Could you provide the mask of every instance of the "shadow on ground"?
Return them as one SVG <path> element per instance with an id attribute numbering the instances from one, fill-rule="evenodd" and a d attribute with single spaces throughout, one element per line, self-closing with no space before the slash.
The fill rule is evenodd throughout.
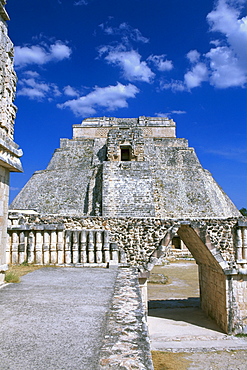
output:
<path id="1" fill-rule="evenodd" d="M 200 307 L 200 298 L 194 297 L 190 297 L 186 299 L 157 300 L 153 300 L 148 302 L 148 316 L 164 319 L 171 320 L 178 322 L 182 322 L 193 325 L 223 333 L 223 332 L 218 326 L 211 318 L 207 317 Z"/>

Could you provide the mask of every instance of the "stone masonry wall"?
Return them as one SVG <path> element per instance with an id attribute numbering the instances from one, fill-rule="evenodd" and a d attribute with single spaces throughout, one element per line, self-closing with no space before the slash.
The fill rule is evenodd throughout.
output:
<path id="1" fill-rule="evenodd" d="M 130 268 L 120 268 L 118 274 L 112 303 L 106 325 L 106 333 L 101 350 L 100 370 L 120 369 L 125 370 L 131 369 L 144 370 L 153 370 L 148 332 L 144 309 L 143 308 L 138 281 L 138 273 L 136 269 Z"/>
<path id="2" fill-rule="evenodd" d="M 115 243 L 125 252 L 127 260 L 132 266 L 142 266 L 147 269 L 147 264 L 155 251 L 163 248 L 162 241 L 167 235 L 178 228 L 181 223 L 186 223 L 196 230 L 200 238 L 207 246 L 209 250 L 217 250 L 222 256 L 225 261 L 235 262 L 234 234 L 234 229 L 238 224 L 238 218 L 211 220 L 207 219 L 195 220 L 159 219 L 153 218 L 134 218 L 128 217 L 124 218 L 90 217 L 74 217 L 58 215 L 41 215 L 36 213 L 30 214 L 15 213 L 14 211 L 10 211 L 9 220 L 9 231 L 19 230 L 25 224 L 30 230 L 41 225 L 48 227 L 50 225 L 63 225 L 64 230 L 105 230 L 109 231 L 110 242 Z"/>
<path id="3" fill-rule="evenodd" d="M 0 0 L 0 284 L 3 276 L 2 271 L 7 268 L 6 261 L 7 222 L 8 213 L 9 185 L 9 171 L 21 172 L 22 168 L 20 160 L 22 153 L 17 144 L 13 142 L 14 128 L 14 122 L 17 109 L 13 103 L 15 97 L 16 87 L 16 75 L 13 66 L 13 62 L 14 50 L 13 45 L 8 35 L 7 24 L 9 17 L 5 9 L 6 0 Z"/>
<path id="4" fill-rule="evenodd" d="M 215 320 L 219 326 L 226 332 L 228 332 L 227 308 L 226 285 L 226 279 L 225 275 L 221 272 L 217 271 L 206 265 L 199 265 L 199 275 L 200 289 L 201 305 L 202 309 L 207 315 Z"/>

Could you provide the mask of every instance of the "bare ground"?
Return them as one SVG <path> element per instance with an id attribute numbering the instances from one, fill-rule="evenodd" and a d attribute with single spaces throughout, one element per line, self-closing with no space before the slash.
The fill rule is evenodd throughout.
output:
<path id="1" fill-rule="evenodd" d="M 217 351 L 211 347 L 204 350 L 194 352 L 188 348 L 186 351 L 172 352 L 171 349 L 166 351 L 152 351 L 154 366 L 155 370 L 231 370 L 247 370 L 247 340 L 246 343 L 246 350 L 231 350 Z M 168 282 L 166 285 L 162 284 L 148 284 L 149 310 L 149 315 L 153 315 L 157 306 L 162 308 L 162 300 L 167 305 L 177 303 L 190 299 L 199 301 L 199 290 L 197 266 L 194 261 L 187 261 L 182 260 L 173 262 L 166 266 L 156 266 L 151 272 L 155 274 L 162 274 L 168 277 Z"/>

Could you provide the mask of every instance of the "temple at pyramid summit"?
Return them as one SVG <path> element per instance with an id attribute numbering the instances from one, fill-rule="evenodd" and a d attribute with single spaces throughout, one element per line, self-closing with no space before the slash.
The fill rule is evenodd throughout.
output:
<path id="1" fill-rule="evenodd" d="M 193 148 L 189 147 L 186 139 L 176 137 L 176 124 L 172 119 L 166 118 L 142 116 L 138 118 L 117 118 L 111 117 L 89 118 L 83 120 L 81 124 L 73 125 L 73 139 L 61 139 L 60 148 L 56 149 L 46 169 L 35 172 L 25 186 L 11 204 L 10 209 L 34 210 L 42 214 L 60 214 L 80 216 L 127 217 L 143 217 L 188 219 L 195 218 L 219 218 L 240 217 L 237 209 L 208 171 L 202 167 Z"/>

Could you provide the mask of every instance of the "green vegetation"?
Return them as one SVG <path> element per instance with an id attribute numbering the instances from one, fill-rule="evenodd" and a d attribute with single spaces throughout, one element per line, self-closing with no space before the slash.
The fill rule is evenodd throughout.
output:
<path id="1" fill-rule="evenodd" d="M 239 210 L 240 212 L 243 216 L 247 216 L 247 209 L 246 208 L 242 208 Z"/>
<path id="2" fill-rule="evenodd" d="M 8 283 L 18 283 L 20 282 L 20 278 L 19 277 L 16 273 L 9 271 L 8 270 L 5 274 L 5 282 Z"/>
<path id="3" fill-rule="evenodd" d="M 20 277 L 38 269 L 43 267 L 44 266 L 39 266 L 32 264 L 28 264 L 26 261 L 19 265 L 9 265 L 9 270 L 6 271 L 5 276 L 5 282 L 10 283 L 19 283 L 20 281 Z"/>

